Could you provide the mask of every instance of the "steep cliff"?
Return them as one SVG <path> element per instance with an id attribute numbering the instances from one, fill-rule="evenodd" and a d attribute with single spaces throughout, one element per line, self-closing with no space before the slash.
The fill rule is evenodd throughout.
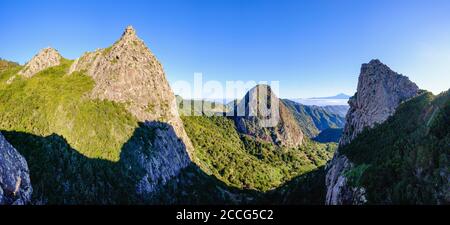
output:
<path id="1" fill-rule="evenodd" d="M 395 110 L 400 103 L 417 95 L 419 90 L 416 84 L 412 82 L 406 77 L 393 71 L 387 66 L 383 64 L 378 60 L 372 60 L 370 63 L 362 65 L 361 72 L 358 82 L 357 92 L 349 101 L 350 109 L 346 116 L 346 124 L 342 138 L 339 145 L 344 145 L 349 143 L 353 139 L 366 127 L 371 128 L 375 125 L 383 122 L 396 111 Z"/>
<path id="2" fill-rule="evenodd" d="M 270 87 L 266 85 L 258 85 L 249 91 L 234 109 L 233 113 L 236 126 L 239 132 L 261 140 L 274 143 L 280 146 L 291 147 L 296 147 L 302 145 L 304 136 L 293 115 L 281 100 L 275 95 Z"/>
<path id="3" fill-rule="evenodd" d="M 450 150 L 449 146 L 450 140 L 450 96 L 448 91 L 436 96 L 429 92 L 423 90 L 419 95 L 399 105 L 394 114 L 381 124 L 362 132 L 348 144 L 340 147 L 339 153 L 351 162 L 351 167 L 344 172 L 347 187 L 357 188 L 365 192 L 364 197 L 368 204 L 425 204 L 430 205 L 450 203 Z"/>
<path id="4" fill-rule="evenodd" d="M 350 108 L 346 116 L 346 123 L 343 134 L 340 140 L 340 149 L 349 143 L 366 128 L 371 128 L 378 124 L 382 123 L 395 112 L 396 108 L 404 101 L 418 95 L 419 91 L 418 87 L 406 77 L 395 72 L 378 60 L 372 60 L 367 64 L 363 64 L 361 70 L 358 82 L 357 92 L 349 101 Z M 347 179 L 344 173 L 350 170 L 353 166 L 346 156 L 340 154 L 339 148 L 328 166 L 328 170 L 326 178 L 327 191 L 326 204 L 361 204 L 365 202 L 365 191 L 363 188 L 351 187 L 347 184 Z"/>
<path id="5" fill-rule="evenodd" d="M 19 205 L 27 204 L 30 202 L 33 189 L 30 182 L 29 171 L 27 163 L 17 150 L 10 144 L 6 140 L 0 132 L 0 205 L 10 205 L 8 204 Z"/>

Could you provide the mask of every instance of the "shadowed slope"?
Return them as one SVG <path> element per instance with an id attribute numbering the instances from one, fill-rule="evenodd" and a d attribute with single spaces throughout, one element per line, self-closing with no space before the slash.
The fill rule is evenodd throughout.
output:
<path id="1" fill-rule="evenodd" d="M 132 136 L 123 146 L 121 152 L 121 158 L 117 163 L 106 160 L 87 158 L 71 147 L 63 137 L 55 134 L 43 137 L 21 132 L 7 131 L 1 131 L 7 139 L 28 161 L 33 189 L 32 204 L 235 204 L 245 202 L 249 203 L 257 199 L 260 194 L 256 192 L 239 190 L 235 188 L 229 187 L 214 177 L 206 174 L 193 163 L 180 170 L 162 165 L 145 163 L 149 160 L 139 161 L 143 158 L 152 158 L 151 162 L 159 161 L 161 163 L 173 164 L 173 153 L 151 146 L 158 145 L 158 135 L 160 128 L 166 132 L 174 134 L 174 130 L 168 124 L 152 122 L 140 125 L 134 132 Z M 149 176 L 162 169 L 170 169 L 176 173 L 168 179 Z M 149 189 L 142 189 L 143 180 L 149 181 L 153 184 L 151 192 L 145 192 Z"/>

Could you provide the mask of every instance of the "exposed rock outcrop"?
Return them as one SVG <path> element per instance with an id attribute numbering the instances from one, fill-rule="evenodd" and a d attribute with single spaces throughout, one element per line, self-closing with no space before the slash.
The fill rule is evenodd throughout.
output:
<path id="1" fill-rule="evenodd" d="M 296 147 L 302 145 L 304 136 L 294 117 L 282 101 L 275 95 L 270 87 L 266 85 L 259 85 L 250 90 L 234 109 L 233 113 L 236 126 L 239 132 L 256 138 L 265 141 L 272 142 L 280 146 L 289 147 Z"/>
<path id="2" fill-rule="evenodd" d="M 176 134 L 172 126 L 165 123 L 157 122 L 145 122 L 135 133 L 134 137 L 125 145 L 124 155 L 122 155 L 123 165 L 133 167 L 139 171 L 141 171 L 138 176 L 138 181 L 136 185 L 136 195 L 145 203 L 157 203 L 154 198 L 156 191 L 161 191 L 161 189 L 169 180 L 173 179 L 179 175 L 180 171 L 186 167 L 191 163 L 187 154 L 185 147 Z M 150 140 L 144 132 L 150 132 L 152 137 Z"/>
<path id="3" fill-rule="evenodd" d="M 27 77 L 31 77 L 41 71 L 46 69 L 50 67 L 56 66 L 60 64 L 62 58 L 58 51 L 52 48 L 48 47 L 48 48 L 43 49 L 36 55 L 26 64 L 22 70 L 20 70 L 18 74 Z"/>
<path id="4" fill-rule="evenodd" d="M 393 71 L 387 66 L 383 64 L 378 60 L 373 60 L 367 64 L 363 64 L 361 70 L 358 83 L 357 92 L 349 101 L 350 108 L 346 116 L 346 123 L 343 134 L 340 140 L 340 147 L 350 143 L 360 133 L 366 128 L 371 128 L 378 124 L 383 123 L 387 118 L 393 114 L 400 103 L 419 94 L 419 87 L 408 79 L 408 78 Z M 326 204 L 361 204 L 365 202 L 364 189 L 351 187 L 347 183 L 344 173 L 352 167 L 352 164 L 344 155 L 340 154 L 338 148 L 333 159 L 328 165 L 328 170 L 326 178 L 327 191 Z"/>
<path id="5" fill-rule="evenodd" d="M 145 179 L 137 186 L 138 192 L 150 194 L 155 185 L 176 175 L 179 169 L 188 165 L 189 157 L 194 160 L 192 145 L 185 131 L 177 110 L 176 99 L 165 76 L 162 66 L 154 55 L 149 50 L 141 39 L 137 37 L 136 32 L 132 27 L 128 26 L 120 39 L 110 47 L 87 53 L 75 61 L 70 68 L 69 73 L 77 71 L 84 72 L 93 78 L 95 85 L 90 95 L 93 98 L 104 99 L 122 103 L 139 121 L 146 122 L 146 121 L 163 123 L 172 128 L 175 132 L 167 132 L 168 129 L 162 129 L 156 126 L 158 139 L 152 144 L 154 153 L 141 158 L 138 162 L 139 166 L 145 169 L 151 179 Z M 146 126 L 152 126 L 157 123 L 146 123 Z M 175 141 L 174 137 L 182 140 Z M 180 154 L 181 151 L 188 154 Z"/>
<path id="6" fill-rule="evenodd" d="M 365 192 L 364 188 L 352 187 L 347 184 L 347 179 L 344 174 L 346 171 L 350 170 L 353 166 L 346 156 L 342 155 L 337 150 L 334 156 L 327 166 L 326 185 L 327 189 L 326 196 L 326 204 L 335 205 L 355 205 L 364 204 L 366 201 Z"/>
<path id="7" fill-rule="evenodd" d="M 372 60 L 370 63 L 362 65 L 361 72 L 358 83 L 357 92 L 349 101 L 350 109 L 346 117 L 347 121 L 342 138 L 340 141 L 340 145 L 348 144 L 352 140 L 366 127 L 372 128 L 375 124 L 379 124 L 383 122 L 394 113 L 396 108 L 401 102 L 417 95 L 419 90 L 416 84 L 412 82 L 406 77 L 393 71 L 387 66 L 383 64 L 378 60 Z"/>
<path id="8" fill-rule="evenodd" d="M 32 189 L 30 181 L 28 165 L 24 158 L 20 154 L 12 145 L 10 145 L 0 132 L 0 205 L 22 205 L 30 203 L 32 193 Z"/>

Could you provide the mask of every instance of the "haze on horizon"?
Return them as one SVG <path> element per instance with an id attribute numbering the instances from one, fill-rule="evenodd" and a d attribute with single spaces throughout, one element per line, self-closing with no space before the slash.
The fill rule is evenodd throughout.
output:
<path id="1" fill-rule="evenodd" d="M 213 80 L 221 82 L 240 80 L 269 81 L 280 81 L 280 98 L 303 98 L 329 96 L 344 93 L 351 95 L 355 92 L 361 64 L 377 58 L 397 72 L 406 75 L 421 88 L 437 94 L 448 89 L 450 79 L 450 1 L 440 0 L 357 1 L 353 0 L 331 1 L 322 0 L 316 1 L 225 0 L 219 1 L 194 0 L 128 1 L 124 2 L 94 1 L 10 1 L 0 1 L 0 26 L 4 29 L 0 39 L 0 57 L 23 64 L 41 49 L 48 46 L 55 47 L 65 58 L 74 59 L 86 52 L 111 45 L 127 25 L 131 24 L 164 66 L 170 84 L 180 80 L 193 81 L 193 73 L 202 72 L 204 81 Z"/>

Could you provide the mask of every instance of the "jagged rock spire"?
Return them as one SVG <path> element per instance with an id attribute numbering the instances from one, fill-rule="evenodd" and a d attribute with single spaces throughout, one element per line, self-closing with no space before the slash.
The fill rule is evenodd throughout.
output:
<path id="1" fill-rule="evenodd" d="M 171 104 L 172 96 L 175 103 L 175 98 L 167 80 L 162 66 L 154 55 L 150 51 L 142 40 L 138 38 L 134 29 L 130 26 L 128 26 L 119 40 L 110 47 L 92 52 L 86 54 L 75 61 L 70 68 L 70 73 L 76 71 L 85 71 L 95 80 L 95 86 L 91 97 L 110 100 L 123 103 L 127 103 L 129 111 L 142 121 L 151 120 L 159 120 L 163 118 L 172 118 L 167 113 L 171 113 L 168 109 Z M 151 112 L 146 108 L 152 108 Z"/>
<path id="2" fill-rule="evenodd" d="M 134 28 L 130 25 L 128 26 L 127 26 L 122 36 L 136 36 L 136 32 Z"/>
<path id="3" fill-rule="evenodd" d="M 119 45 L 119 43 L 124 43 L 132 45 L 130 46 L 132 47 L 138 45 L 138 44 L 144 46 L 144 48 L 146 48 L 145 44 L 137 35 L 137 33 L 135 29 L 130 25 L 131 26 L 127 26 L 122 35 L 119 41 L 114 44 L 115 45 Z"/>
<path id="4" fill-rule="evenodd" d="M 72 65 L 69 73 L 76 71 L 85 71 L 95 80 L 95 86 L 91 94 L 93 98 L 105 99 L 126 104 L 129 111 L 141 121 L 162 121 L 173 125 L 176 132 L 186 139 L 186 145 L 188 149 L 192 148 L 190 142 L 185 134 L 183 126 L 178 114 L 175 96 L 170 87 L 161 64 L 144 43 L 136 34 L 136 32 L 132 26 L 128 26 L 123 33 L 121 38 L 110 47 L 92 52 L 86 54 L 76 60 Z"/>
<path id="5" fill-rule="evenodd" d="M 77 59 L 72 65 L 69 72 L 82 71 L 93 78 L 95 85 L 90 95 L 91 98 L 106 100 L 122 103 L 130 113 L 147 126 L 151 127 L 155 134 L 155 138 L 152 142 L 151 157 L 142 151 L 138 150 L 125 160 L 133 160 L 132 164 L 146 172 L 137 186 L 138 193 L 145 198 L 151 195 L 158 185 L 162 185 L 178 173 L 192 161 L 196 161 L 191 143 L 186 133 L 181 119 L 178 114 L 175 96 L 172 91 L 167 80 L 162 66 L 142 40 L 138 38 L 134 29 L 130 26 L 125 29 L 119 41 L 107 48 L 88 53 Z"/>
<path id="6" fill-rule="evenodd" d="M 43 49 L 30 60 L 18 74 L 27 77 L 31 77 L 37 73 L 50 67 L 56 66 L 60 64 L 62 58 L 58 51 L 53 48 L 49 47 Z"/>
<path id="7" fill-rule="evenodd" d="M 356 94 L 349 100 L 350 109 L 347 115 L 346 122 L 343 135 L 340 142 L 341 145 L 347 144 L 353 139 L 366 127 L 372 127 L 377 123 L 383 123 L 388 117 L 394 113 L 396 108 L 401 102 L 417 95 L 419 90 L 416 84 L 412 82 L 406 77 L 391 70 L 388 66 L 384 64 L 378 59 L 374 59 L 367 63 L 362 65 Z"/>
<path id="8" fill-rule="evenodd" d="M 357 87 L 357 91 L 354 96 L 350 98 L 349 102 L 350 108 L 346 116 L 346 124 L 339 144 L 339 148 L 336 152 L 332 160 L 327 166 L 326 184 L 327 188 L 326 200 L 326 204 L 363 204 L 366 200 L 364 188 L 357 188 L 350 186 L 344 173 L 354 167 L 351 161 L 344 155 L 340 153 L 340 148 L 349 143 L 354 139 L 367 127 L 371 128 L 377 124 L 382 123 L 388 119 L 402 102 L 411 98 L 419 94 L 419 89 L 416 84 L 412 82 L 406 77 L 393 71 L 379 60 L 375 59 L 367 63 L 362 65 Z"/>

